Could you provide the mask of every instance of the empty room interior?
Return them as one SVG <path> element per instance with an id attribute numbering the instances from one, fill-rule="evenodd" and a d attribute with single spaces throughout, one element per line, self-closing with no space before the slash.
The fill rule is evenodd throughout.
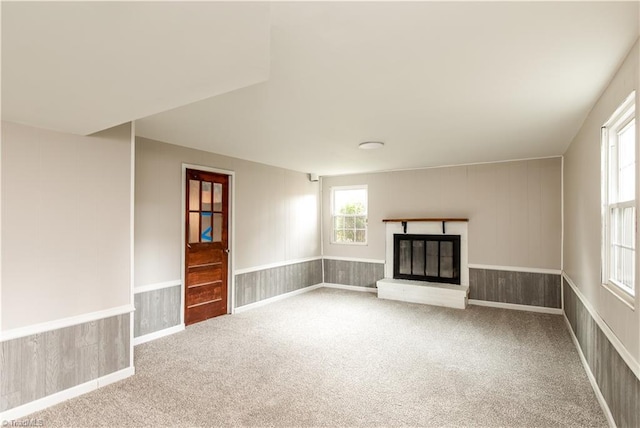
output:
<path id="1" fill-rule="evenodd" d="M 640 306 L 637 253 L 638 135 L 640 2 L 635 1 L 453 2 L 19 2 L 1 1 L 0 346 L 0 421 L 7 426 L 640 426 Z"/>

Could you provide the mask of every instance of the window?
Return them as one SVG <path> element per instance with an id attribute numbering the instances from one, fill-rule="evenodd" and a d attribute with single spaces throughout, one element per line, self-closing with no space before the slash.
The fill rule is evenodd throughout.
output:
<path id="1" fill-rule="evenodd" d="M 367 186 L 350 186 L 348 187 L 332 187 L 331 192 L 332 232 L 332 243 L 347 244 L 367 244 Z"/>
<path id="2" fill-rule="evenodd" d="M 603 228 L 602 265 L 602 284 L 631 305 L 635 294 L 635 280 L 636 208 L 636 146 L 635 91 L 627 99 L 616 111 L 602 128 L 601 154 L 602 162 L 602 224 Z"/>

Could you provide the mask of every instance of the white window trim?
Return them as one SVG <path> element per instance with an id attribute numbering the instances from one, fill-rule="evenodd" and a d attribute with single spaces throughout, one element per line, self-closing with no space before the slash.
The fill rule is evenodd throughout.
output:
<path id="1" fill-rule="evenodd" d="M 330 198 L 330 204 L 331 234 L 330 243 L 335 245 L 358 246 L 368 246 L 368 221 L 369 217 L 368 212 L 368 185 L 351 185 L 349 186 L 335 186 L 331 187 Z M 340 242 L 335 240 L 335 231 L 334 227 L 335 223 L 334 218 L 334 203 L 335 199 L 334 195 L 336 190 L 365 190 L 365 203 L 367 223 L 365 230 L 365 242 Z"/>
<path id="2" fill-rule="evenodd" d="M 636 195 L 632 204 L 635 208 L 636 217 L 635 222 L 636 226 L 635 235 L 636 248 L 634 249 L 636 261 L 635 265 L 633 291 L 609 277 L 611 239 L 610 208 L 617 206 L 630 206 L 628 201 L 609 204 L 609 163 L 610 129 L 620 130 L 627 126 L 636 117 L 635 110 L 636 94 L 634 90 L 617 109 L 602 127 L 601 142 L 601 193 L 602 197 L 601 206 L 602 237 L 601 244 L 601 285 L 633 310 L 635 305 L 635 296 L 638 286 L 638 265 L 637 260 L 638 250 L 637 246 L 638 240 L 637 227 L 638 205 L 638 166 L 640 162 L 638 162 L 638 124 L 636 120 L 636 170 L 635 174 L 636 188 Z"/>

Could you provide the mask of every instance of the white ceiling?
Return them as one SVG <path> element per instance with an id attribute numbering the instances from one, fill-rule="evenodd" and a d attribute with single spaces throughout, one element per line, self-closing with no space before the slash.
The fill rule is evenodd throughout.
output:
<path id="1" fill-rule="evenodd" d="M 470 2 L 354 2 L 279 2 L 275 3 L 64 3 L 2 5 L 3 118 L 43 127 L 86 133 L 148 115 L 135 123 L 137 135 L 301 171 L 324 175 L 537 157 L 562 154 L 596 100 L 638 36 L 638 2 Z M 358 142 L 381 139 L 387 146 L 378 152 L 357 150 Z"/>
<path id="2" fill-rule="evenodd" d="M 264 3 L 74 2 L 2 2 L 2 114 L 4 120 L 73 133 L 88 134 L 172 108 L 267 80 L 269 72 L 269 34 L 270 28 L 269 5 Z"/>

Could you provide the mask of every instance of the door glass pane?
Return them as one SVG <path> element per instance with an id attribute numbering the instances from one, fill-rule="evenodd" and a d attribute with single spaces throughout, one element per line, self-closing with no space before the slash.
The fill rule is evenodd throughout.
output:
<path id="1" fill-rule="evenodd" d="M 211 211 L 211 199 L 212 195 L 211 188 L 211 182 L 202 182 L 202 211 Z"/>
<path id="2" fill-rule="evenodd" d="M 444 241 L 440 243 L 440 276 L 446 278 L 453 278 L 453 243 Z"/>
<path id="3" fill-rule="evenodd" d="M 439 248 L 438 241 L 427 241 L 427 252 L 426 275 L 428 276 L 437 277 L 439 274 L 438 270 L 438 266 Z"/>
<path id="4" fill-rule="evenodd" d="M 399 274 L 405 274 L 410 275 L 412 271 L 411 268 L 411 241 L 407 240 L 399 240 Z"/>
<path id="5" fill-rule="evenodd" d="M 192 211 L 200 210 L 200 181 L 196 180 L 189 180 L 189 205 L 188 209 Z"/>
<path id="6" fill-rule="evenodd" d="M 199 213 L 195 212 L 190 212 L 189 215 L 189 243 L 196 243 L 200 242 L 199 235 L 200 237 L 199 218 Z"/>
<path id="7" fill-rule="evenodd" d="M 415 275 L 424 275 L 425 271 L 425 254 L 424 241 L 413 241 L 413 250 L 412 255 L 413 259 L 412 274 Z"/>
<path id="8" fill-rule="evenodd" d="M 222 231 L 223 221 L 222 223 L 223 218 L 222 214 L 217 213 L 213 213 L 213 242 L 221 242 L 222 240 Z"/>
<path id="9" fill-rule="evenodd" d="M 201 242 L 212 242 L 212 239 L 211 212 L 201 212 Z"/>
<path id="10" fill-rule="evenodd" d="M 222 184 L 218 183 L 214 183 L 213 186 L 214 186 L 213 190 L 214 190 L 213 198 L 214 205 L 213 210 L 218 212 L 222 211 Z"/>

